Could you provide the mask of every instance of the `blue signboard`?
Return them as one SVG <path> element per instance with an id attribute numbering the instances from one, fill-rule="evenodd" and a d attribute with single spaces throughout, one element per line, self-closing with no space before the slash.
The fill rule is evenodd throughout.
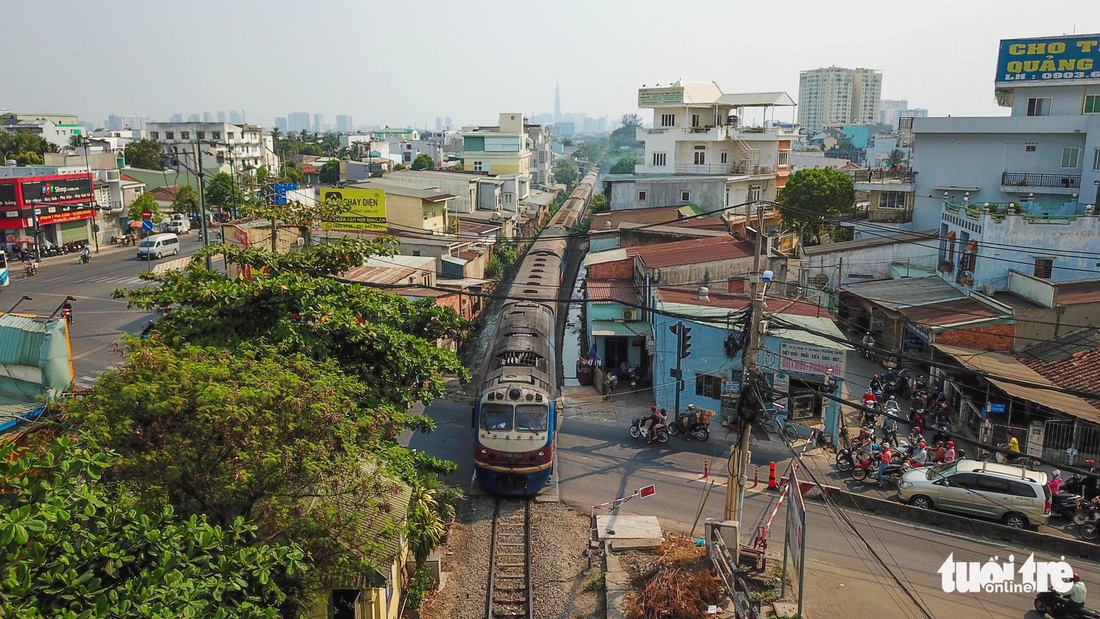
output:
<path id="1" fill-rule="evenodd" d="M 1019 85 L 1025 83 L 1055 83 L 1089 81 L 1100 84 L 1100 34 L 1038 38 L 1001 40 L 995 82 L 999 85 Z"/>
<path id="2" fill-rule="evenodd" d="M 989 406 L 989 413 L 1005 413 L 1005 404 L 1001 403 L 990 403 Z"/>
<path id="3" fill-rule="evenodd" d="M 299 189 L 297 183 L 277 183 L 275 186 L 275 204 L 279 205 L 283 205 L 287 204 L 286 192 Z"/>
<path id="4" fill-rule="evenodd" d="M 152 231 L 153 227 L 153 222 L 150 220 L 143 220 L 142 223 L 142 230 L 148 232 L 148 231 Z"/>

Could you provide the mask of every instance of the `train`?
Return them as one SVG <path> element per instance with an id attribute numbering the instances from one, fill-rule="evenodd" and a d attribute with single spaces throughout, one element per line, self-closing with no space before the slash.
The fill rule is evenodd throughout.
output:
<path id="1" fill-rule="evenodd" d="M 589 204 L 599 172 L 595 167 L 584 176 L 527 251 L 517 268 L 511 287 L 501 288 L 505 297 L 496 329 L 489 344 L 490 355 L 480 381 L 474 407 L 475 432 L 474 463 L 477 478 L 489 494 L 505 497 L 534 496 L 545 486 L 553 473 L 555 432 L 560 381 L 556 344 L 558 301 L 572 229 L 583 217 Z"/>

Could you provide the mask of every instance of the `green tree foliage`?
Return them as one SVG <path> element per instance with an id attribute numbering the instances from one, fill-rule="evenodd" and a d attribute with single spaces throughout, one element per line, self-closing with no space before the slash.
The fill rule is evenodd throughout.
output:
<path id="1" fill-rule="evenodd" d="M 637 140 L 637 129 L 642 126 L 641 116 L 634 114 L 623 114 L 621 121 L 621 126 L 613 131 L 610 136 L 609 147 L 611 151 L 615 151 L 625 147 L 632 149 L 643 147 L 643 142 Z"/>
<path id="2" fill-rule="evenodd" d="M 237 208 L 246 202 L 246 197 L 234 181 L 233 177 L 228 172 L 220 172 L 204 182 L 206 203 L 227 209 Z"/>
<path id="3" fill-rule="evenodd" d="M 288 182 L 301 183 L 304 181 L 304 174 L 296 162 L 292 160 L 287 160 L 282 174 L 279 178 L 279 180 Z"/>
<path id="4" fill-rule="evenodd" d="M 780 190 L 777 199 L 784 224 L 787 228 L 798 232 L 805 243 L 811 238 L 815 244 L 820 243 L 821 229 L 826 218 L 839 216 L 850 212 L 854 204 L 854 189 L 852 176 L 842 171 L 831 168 L 798 170 L 790 176 L 785 187 Z"/>
<path id="5" fill-rule="evenodd" d="M 498 236 L 496 242 L 493 246 L 490 257 L 485 270 L 485 276 L 489 278 L 498 278 L 503 276 L 514 264 L 518 256 L 518 249 L 514 243 L 503 236 Z"/>
<path id="6" fill-rule="evenodd" d="M 133 200 L 130 206 L 127 215 L 132 220 L 141 220 L 143 211 L 148 209 L 152 214 L 150 219 L 155 223 L 160 223 L 162 216 L 159 210 L 159 206 L 151 194 L 143 193 Z"/>
<path id="7" fill-rule="evenodd" d="M 620 157 L 610 169 L 610 174 L 634 174 L 635 165 L 640 163 L 639 159 L 632 157 Z"/>
<path id="8" fill-rule="evenodd" d="M 433 158 L 424 152 L 416 157 L 412 163 L 411 168 L 413 170 L 431 170 L 435 168 L 435 163 Z"/>
<path id="9" fill-rule="evenodd" d="M 575 157 L 579 160 L 585 161 L 591 163 L 599 162 L 603 156 L 604 150 L 603 145 L 601 141 L 593 140 L 589 139 L 580 144 L 575 153 Z"/>
<path id="10" fill-rule="evenodd" d="M 345 208 L 333 202 L 319 202 L 312 206 L 308 206 L 298 201 L 289 201 L 285 204 L 267 204 L 255 202 L 241 206 L 240 213 L 245 216 L 256 216 L 268 219 L 274 219 L 287 225 L 297 228 L 304 245 L 308 247 L 313 245 L 313 230 L 321 221 L 331 221 L 338 215 L 345 212 Z"/>
<path id="11" fill-rule="evenodd" d="M 340 164 L 339 160 L 330 160 L 321 166 L 319 174 L 320 182 L 328 184 L 336 184 L 340 179 Z"/>
<path id="12" fill-rule="evenodd" d="M 886 165 L 889 167 L 895 167 L 906 161 L 906 157 L 905 152 L 899 149 L 893 149 L 886 161 Z"/>
<path id="13" fill-rule="evenodd" d="M 323 151 L 326 156 L 335 156 L 340 148 L 340 142 L 338 134 L 331 132 L 326 132 L 321 138 L 319 143 Z"/>
<path id="14" fill-rule="evenodd" d="M 44 158 L 38 153 L 34 151 L 24 151 L 15 156 L 16 164 L 20 166 L 39 165 L 44 165 Z"/>
<path id="15" fill-rule="evenodd" d="M 189 215 L 201 215 L 200 210 L 200 202 L 198 193 L 188 185 L 183 185 L 177 190 L 172 205 L 173 213 L 185 213 Z"/>
<path id="16" fill-rule="evenodd" d="M 555 181 L 565 185 L 570 189 L 574 186 L 579 179 L 579 173 L 575 164 L 570 160 L 566 158 L 560 158 L 553 163 L 552 170 Z"/>
<path id="17" fill-rule="evenodd" d="M 279 584 L 300 579 L 306 568 L 302 549 L 292 544 L 259 542 L 255 528 L 236 518 L 226 526 L 213 525 L 200 515 L 179 520 L 170 506 L 154 503 L 140 507 L 120 486 L 109 481 L 111 463 L 118 455 L 90 443 L 82 445 L 66 437 L 25 450 L 13 450 L 12 442 L 0 447 L 0 561 L 5 567 L 5 578 L 0 581 L 0 616 L 13 619 L 36 619 L 40 617 L 198 617 L 235 618 L 278 617 L 287 593 Z"/>
<path id="18" fill-rule="evenodd" d="M 20 157 L 29 158 L 31 153 L 41 159 L 46 152 L 57 152 L 57 147 L 40 136 L 24 130 L 13 133 L 0 131 L 0 160 L 15 159 L 19 161 Z"/>
<path id="19" fill-rule="evenodd" d="M 604 193 L 600 192 L 593 195 L 590 207 L 591 212 L 596 213 L 604 211 L 609 209 L 609 205 L 605 196 Z"/>
<path id="20" fill-rule="evenodd" d="M 129 143 L 125 148 L 125 158 L 128 165 L 137 168 L 153 170 L 164 170 L 162 146 L 156 141 L 149 139 L 143 139 Z"/>

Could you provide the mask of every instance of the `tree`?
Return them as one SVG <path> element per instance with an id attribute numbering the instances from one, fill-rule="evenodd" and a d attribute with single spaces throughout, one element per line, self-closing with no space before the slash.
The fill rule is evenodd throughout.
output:
<path id="1" fill-rule="evenodd" d="M 177 191 L 172 204 L 173 213 L 185 213 L 191 216 L 202 216 L 200 202 L 198 193 L 188 185 L 181 185 Z"/>
<path id="2" fill-rule="evenodd" d="M 893 168 L 903 163 L 907 159 L 904 151 L 897 149 L 893 149 L 886 160 L 886 166 Z"/>
<path id="3" fill-rule="evenodd" d="M 57 152 L 57 146 L 49 142 L 39 135 L 34 134 L 26 130 L 20 130 L 13 133 L 0 131 L 0 159 L 19 159 L 21 155 L 25 157 L 30 157 L 25 153 L 32 153 L 41 159 L 46 152 Z"/>
<path id="4" fill-rule="evenodd" d="M 16 156 L 15 158 L 17 165 L 21 166 L 36 165 L 44 165 L 44 158 L 38 153 L 34 151 L 23 151 Z"/>
<path id="5" fill-rule="evenodd" d="M 246 196 L 239 188 L 231 175 L 226 172 L 220 172 L 205 182 L 205 197 L 208 204 L 231 210 L 235 209 L 246 201 Z"/>
<path id="6" fill-rule="evenodd" d="M 552 167 L 553 176 L 556 182 L 566 185 L 567 188 L 572 188 L 579 178 L 579 173 L 575 165 L 568 159 L 562 158 L 555 161 Z"/>
<path id="7" fill-rule="evenodd" d="M 320 145 L 324 151 L 325 155 L 330 156 L 335 156 L 340 147 L 340 140 L 338 134 L 331 132 L 327 132 L 322 137 L 320 141 Z"/>
<path id="8" fill-rule="evenodd" d="M 431 170 L 435 168 L 435 160 L 427 153 L 418 155 L 412 163 L 411 168 L 413 170 Z"/>
<path id="9" fill-rule="evenodd" d="M 636 114 L 623 114 L 621 121 L 621 126 L 616 129 L 611 133 L 609 141 L 609 148 L 613 151 L 618 150 L 623 147 L 634 148 L 639 148 L 644 144 L 637 139 L 637 129 L 642 126 L 642 121 L 640 116 Z"/>
<path id="10" fill-rule="evenodd" d="M 151 194 L 147 193 L 143 193 L 136 198 L 131 204 L 128 211 L 128 216 L 131 220 L 135 220 L 139 221 L 143 219 L 143 211 L 147 210 L 151 211 L 151 215 L 150 220 L 157 224 L 161 221 L 162 216 L 159 210 L 159 206 Z"/>
<path id="11" fill-rule="evenodd" d="M 307 567 L 302 549 L 292 544 L 259 542 L 256 528 L 237 518 L 226 527 L 213 525 L 200 515 L 179 520 L 171 507 L 159 503 L 136 507 L 134 497 L 107 479 L 118 454 L 100 449 L 95 443 L 60 437 L 27 449 L 15 448 L 12 441 L 0 447 L 0 559 L 8 576 L 0 582 L 0 616 L 21 619 L 44 617 L 204 616 L 225 618 L 278 617 L 288 594 L 282 585 L 300 580 Z"/>
<path id="12" fill-rule="evenodd" d="M 321 166 L 319 174 L 320 182 L 328 184 L 336 184 L 340 179 L 340 160 L 330 160 Z"/>
<path id="13" fill-rule="evenodd" d="M 610 170 L 610 174 L 634 174 L 635 165 L 641 162 L 637 158 L 631 157 L 622 157 L 617 160 Z"/>
<path id="14" fill-rule="evenodd" d="M 826 218 L 839 216 L 850 211 L 854 204 L 854 189 L 852 176 L 842 171 L 832 168 L 798 170 L 790 176 L 785 187 L 780 190 L 777 198 L 784 225 L 789 229 L 797 231 L 805 242 L 811 237 L 815 243 L 820 243 L 821 228 Z"/>
<path id="15" fill-rule="evenodd" d="M 346 208 L 335 202 L 318 202 L 310 207 L 296 200 L 282 204 L 268 204 L 256 202 L 242 206 L 240 210 L 243 215 L 262 217 L 269 220 L 275 220 L 297 229 L 305 247 L 312 246 L 312 235 L 314 227 L 322 221 L 331 221 L 337 216 L 345 212 Z"/>
<path id="16" fill-rule="evenodd" d="M 162 146 L 156 141 L 149 139 L 142 139 L 130 143 L 126 145 L 124 153 L 127 164 L 133 167 L 152 170 L 164 170 Z"/>

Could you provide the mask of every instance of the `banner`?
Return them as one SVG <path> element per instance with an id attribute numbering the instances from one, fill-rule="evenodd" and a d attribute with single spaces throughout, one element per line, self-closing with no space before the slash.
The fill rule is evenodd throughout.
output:
<path id="1" fill-rule="evenodd" d="M 1001 40 L 995 82 L 999 85 L 1020 85 L 1025 83 L 1084 82 L 1100 83 L 1100 37 L 1094 35 Z"/>
<path id="2" fill-rule="evenodd" d="M 23 200 L 25 204 L 43 204 L 56 203 L 80 200 L 89 200 L 94 198 L 93 183 L 90 175 L 75 175 L 75 176 L 39 181 L 22 182 Z"/>
<path id="3" fill-rule="evenodd" d="M 380 189 L 348 188 L 321 189 L 321 201 L 325 204 L 335 204 L 345 209 L 340 214 L 322 221 L 322 230 L 385 232 L 387 228 L 385 191 Z"/>
<path id="4" fill-rule="evenodd" d="M 17 206 L 16 186 L 14 182 L 10 183 L 0 183 L 0 206 L 6 207 Z"/>

